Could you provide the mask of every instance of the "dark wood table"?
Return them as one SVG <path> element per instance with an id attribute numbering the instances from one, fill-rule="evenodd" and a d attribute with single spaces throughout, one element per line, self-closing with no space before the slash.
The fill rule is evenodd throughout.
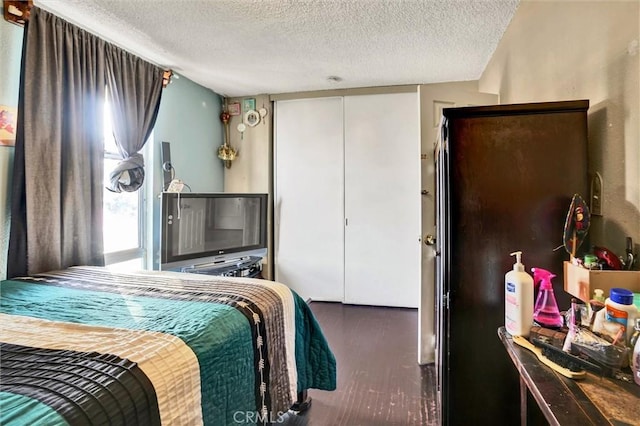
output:
<path id="1" fill-rule="evenodd" d="M 520 376 L 521 425 L 526 425 L 528 420 L 527 411 L 527 393 L 530 393 L 550 425 L 640 425 L 640 386 L 615 379 L 600 377 L 590 373 L 584 379 L 576 380 L 566 378 L 540 362 L 534 353 L 514 343 L 504 327 L 499 327 L 498 334 Z"/>

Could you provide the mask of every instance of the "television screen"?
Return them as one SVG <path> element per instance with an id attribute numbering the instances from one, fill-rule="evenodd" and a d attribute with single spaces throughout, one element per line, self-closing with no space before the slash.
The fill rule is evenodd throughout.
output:
<path id="1" fill-rule="evenodd" d="M 267 194 L 211 193 L 175 193 L 163 192 L 162 196 L 161 269 L 167 269 L 201 263 L 223 261 L 233 255 L 238 258 L 267 247 Z"/>

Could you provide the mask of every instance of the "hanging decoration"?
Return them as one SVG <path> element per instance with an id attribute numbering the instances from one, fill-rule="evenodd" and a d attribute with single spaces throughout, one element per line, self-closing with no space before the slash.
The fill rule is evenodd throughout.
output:
<path id="1" fill-rule="evenodd" d="M 266 116 L 268 115 L 268 110 L 266 107 L 265 109 L 264 102 L 262 106 L 258 111 L 258 112 L 262 122 L 262 124 L 265 124 L 266 120 Z"/>
<path id="2" fill-rule="evenodd" d="M 238 154 L 236 149 L 232 148 L 230 144 L 229 123 L 231 116 L 227 110 L 226 100 L 225 102 L 223 111 L 220 115 L 220 118 L 223 124 L 224 132 L 224 140 L 223 144 L 218 149 L 218 157 L 223 160 L 226 168 L 231 168 L 232 161 L 235 160 Z"/>
<path id="3" fill-rule="evenodd" d="M 244 119 L 244 123 L 249 126 L 254 127 L 260 122 L 261 118 L 260 114 L 255 110 L 250 110 L 245 113 Z"/>
<path id="4" fill-rule="evenodd" d="M 572 260 L 576 255 L 577 250 L 585 239 L 590 225 L 590 212 L 583 198 L 578 194 L 574 194 L 568 212 L 565 222 L 563 236 L 563 241 L 565 249 L 571 256 Z"/>
<path id="5" fill-rule="evenodd" d="M 246 127 L 244 123 L 239 123 L 237 126 L 238 133 L 239 131 L 241 135 L 241 140 L 243 140 L 244 131 L 246 130 Z"/>
<path id="6" fill-rule="evenodd" d="M 239 102 L 237 102 L 229 104 L 228 111 L 231 116 L 236 116 L 241 114 L 241 107 Z"/>

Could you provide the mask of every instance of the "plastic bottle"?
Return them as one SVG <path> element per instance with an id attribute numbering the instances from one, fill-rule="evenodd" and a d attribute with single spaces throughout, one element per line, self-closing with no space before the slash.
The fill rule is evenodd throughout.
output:
<path id="1" fill-rule="evenodd" d="M 629 344 L 628 345 L 630 349 L 629 356 L 629 365 L 633 367 L 633 358 L 635 354 L 634 351 L 635 346 L 640 337 L 640 316 L 635 318 L 635 323 L 634 330 L 629 340 Z"/>
<path id="2" fill-rule="evenodd" d="M 635 344 L 633 351 L 633 361 L 631 365 L 632 367 L 633 375 L 635 383 L 640 386 L 640 339 L 638 339 Z"/>
<path id="3" fill-rule="evenodd" d="M 619 323 L 625 328 L 625 343 L 628 343 L 634 330 L 635 320 L 639 315 L 638 310 L 633 304 L 633 293 L 627 289 L 619 288 L 611 288 L 609 297 L 605 301 L 605 315 L 604 319 L 607 321 Z"/>
<path id="4" fill-rule="evenodd" d="M 512 256 L 516 256 L 516 261 L 513 266 L 513 269 L 505 274 L 505 327 L 508 333 L 512 335 L 528 337 L 533 321 L 533 279 L 525 270 L 525 268 L 521 261 L 522 251 L 517 251 L 510 254 Z"/>
<path id="5" fill-rule="evenodd" d="M 559 311 L 555 297 L 551 280 L 556 275 L 546 270 L 541 268 L 531 268 L 534 275 L 534 282 L 541 282 L 535 305 L 533 317 L 534 321 L 544 327 L 551 328 L 561 328 L 564 323 L 563 318 Z"/>
<path id="6" fill-rule="evenodd" d="M 585 268 L 590 269 L 598 269 L 599 263 L 598 265 L 598 260 L 597 256 L 590 254 L 588 254 L 584 256 L 583 264 Z"/>
<path id="7" fill-rule="evenodd" d="M 595 300 L 603 303 L 604 305 L 605 299 L 605 298 L 603 294 L 604 293 L 602 289 L 595 289 L 594 292 L 593 300 Z"/>
<path id="8" fill-rule="evenodd" d="M 597 315 L 605 306 L 604 304 L 605 300 L 602 289 L 595 289 L 593 298 L 589 302 L 590 312 L 590 316 L 589 325 L 593 330 L 594 323 Z"/>

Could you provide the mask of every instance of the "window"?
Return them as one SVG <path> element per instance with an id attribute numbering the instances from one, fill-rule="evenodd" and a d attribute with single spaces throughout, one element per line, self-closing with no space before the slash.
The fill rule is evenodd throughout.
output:
<path id="1" fill-rule="evenodd" d="M 105 101 L 104 124 L 104 184 L 103 207 L 103 228 L 105 264 L 118 269 L 140 269 L 144 268 L 144 193 L 144 185 L 137 191 L 116 193 L 106 189 L 109 182 L 109 173 L 113 170 L 120 160 L 112 129 L 112 123 L 109 105 Z"/>

